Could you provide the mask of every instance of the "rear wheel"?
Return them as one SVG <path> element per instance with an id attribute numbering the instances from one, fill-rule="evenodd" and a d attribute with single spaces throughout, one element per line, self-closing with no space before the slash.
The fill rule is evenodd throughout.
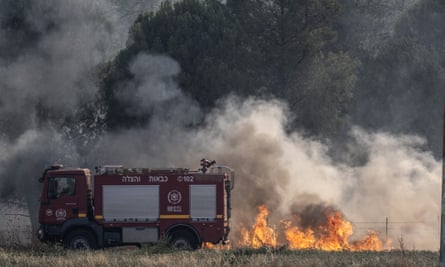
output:
<path id="1" fill-rule="evenodd" d="M 169 244 L 173 248 L 181 250 L 193 250 L 198 248 L 198 241 L 195 235 L 189 231 L 183 230 L 172 232 Z"/>
<path id="2" fill-rule="evenodd" d="M 83 250 L 91 249 L 95 249 L 96 247 L 96 240 L 92 233 L 86 230 L 75 230 L 69 233 L 68 233 L 64 239 L 64 247 L 70 249 L 85 249 Z"/>

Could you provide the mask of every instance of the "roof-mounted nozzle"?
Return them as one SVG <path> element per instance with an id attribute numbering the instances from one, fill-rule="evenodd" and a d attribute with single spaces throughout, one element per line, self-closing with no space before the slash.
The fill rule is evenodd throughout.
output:
<path id="1" fill-rule="evenodd" d="M 202 158 L 200 164 L 202 168 L 201 168 L 198 170 L 205 174 L 208 168 L 217 163 L 216 162 L 215 160 L 210 161 L 205 159 L 204 157 L 203 160 Z"/>

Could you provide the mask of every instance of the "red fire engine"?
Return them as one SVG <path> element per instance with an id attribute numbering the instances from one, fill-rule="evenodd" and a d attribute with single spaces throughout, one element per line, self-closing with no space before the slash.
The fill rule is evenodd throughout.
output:
<path id="1" fill-rule="evenodd" d="M 226 166 L 212 166 L 215 162 L 202 159 L 201 164 L 202 168 L 196 172 L 185 169 L 169 169 L 125 168 L 121 166 L 108 166 L 96 167 L 96 175 L 92 176 L 89 169 L 81 168 L 64 168 L 60 165 L 55 165 L 45 170 L 39 181 L 44 184 L 40 200 L 38 238 L 43 242 L 53 242 L 63 244 L 65 248 L 100 248 L 119 245 L 153 243 L 165 238 L 172 247 L 186 249 L 197 249 L 205 242 L 218 243 L 228 243 L 229 223 L 231 212 L 231 191 L 234 186 L 234 170 Z"/>

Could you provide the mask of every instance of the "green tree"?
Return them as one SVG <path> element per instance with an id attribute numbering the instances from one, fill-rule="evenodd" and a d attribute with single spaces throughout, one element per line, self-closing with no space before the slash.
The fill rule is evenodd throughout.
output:
<path id="1" fill-rule="evenodd" d="M 173 4 L 167 1 L 162 4 L 158 12 L 145 14 L 139 16 L 130 30 L 129 45 L 105 68 L 104 91 L 105 102 L 109 108 L 107 115 L 107 123 L 110 128 L 116 128 L 122 125 L 131 125 L 144 123 L 150 116 L 150 114 L 143 114 L 137 116 L 123 112 L 122 104 L 116 96 L 117 91 L 126 89 L 118 86 L 123 81 L 131 79 L 132 75 L 129 71 L 129 65 L 141 51 L 153 54 L 164 54 L 172 57 L 180 63 L 181 71 L 177 78 L 179 85 L 185 93 L 192 96 L 206 109 L 213 107 L 219 98 L 233 91 L 243 93 L 243 87 L 250 84 L 244 75 L 245 71 L 237 62 L 243 55 L 243 49 L 239 38 L 236 19 L 231 15 L 226 6 L 215 0 L 200 1 L 196 0 L 186 0 Z"/>
<path id="2" fill-rule="evenodd" d="M 311 133 L 324 137 L 332 137 L 339 134 L 344 134 L 342 129 L 346 127 L 347 112 L 351 102 L 355 94 L 355 87 L 358 79 L 357 70 L 360 65 L 359 60 L 351 57 L 346 53 L 330 53 L 316 55 L 307 66 L 305 70 L 301 72 L 302 76 L 296 85 L 296 89 L 290 92 L 290 105 L 297 116 L 297 126 L 302 126 Z M 291 94 L 298 94 L 294 96 Z"/>
<path id="3" fill-rule="evenodd" d="M 338 129 L 345 109 L 353 96 L 353 88 L 355 84 L 358 62 L 346 53 L 335 49 L 336 34 L 333 27 L 340 10 L 339 0 L 296 1 L 284 0 L 265 1 L 259 0 L 227 1 L 226 6 L 215 0 L 186 0 L 173 4 L 167 1 L 162 4 L 158 12 L 140 15 L 130 30 L 130 37 L 126 49 L 122 50 L 113 62 L 109 63 L 104 69 L 103 95 L 105 104 L 108 108 L 106 122 L 112 130 L 123 126 L 142 125 L 150 118 L 150 113 L 126 114 L 123 101 L 118 97 L 123 90 L 129 90 L 122 84 L 133 78 L 129 69 L 132 61 L 142 52 L 168 55 L 178 61 L 181 68 L 177 80 L 182 90 L 193 98 L 205 109 L 212 108 L 218 99 L 230 93 L 235 93 L 242 96 L 253 95 L 264 97 L 277 97 L 289 103 L 292 111 L 296 113 L 294 126 L 307 128 L 312 133 L 330 134 Z M 323 105 L 326 109 L 314 108 Z"/>
<path id="4" fill-rule="evenodd" d="M 354 123 L 373 128 L 381 128 L 394 132 L 412 133 L 427 137 L 429 148 L 433 150 L 436 156 L 440 156 L 441 150 L 439 145 L 442 141 L 442 112 L 445 95 L 444 85 L 445 81 L 445 46 L 443 40 L 445 33 L 444 28 L 440 26 L 445 24 L 445 2 L 436 0 L 427 0 L 418 3 L 402 16 L 399 22 L 395 25 L 394 34 L 377 56 L 363 56 L 363 65 L 362 74 L 358 83 L 359 89 L 354 107 L 350 111 Z"/>
<path id="5" fill-rule="evenodd" d="M 255 51 L 252 62 L 257 66 L 258 77 L 262 78 L 261 84 L 272 94 L 287 101 L 295 115 L 294 126 L 303 128 L 313 134 L 329 135 L 336 132 L 341 126 L 342 117 L 353 96 L 359 62 L 346 53 L 335 48 L 336 34 L 334 27 L 340 13 L 340 2 L 335 0 L 302 1 L 280 0 L 265 1 L 261 0 L 250 0 L 240 1 L 232 0 L 227 2 L 239 19 L 245 37 L 251 51 Z"/>
<path id="6" fill-rule="evenodd" d="M 337 1 L 331 0 L 308 1 L 296 0 L 274 0 L 270 1 L 258 0 L 252 0 L 238 1 L 234 0 L 227 3 L 234 10 L 241 23 L 244 35 L 252 50 L 256 51 L 260 67 L 265 74 L 263 83 L 280 97 L 286 97 L 300 70 L 305 68 L 305 64 L 316 54 L 324 48 L 325 44 L 333 40 L 335 34 L 332 29 L 332 24 L 339 11 L 339 5 Z"/>

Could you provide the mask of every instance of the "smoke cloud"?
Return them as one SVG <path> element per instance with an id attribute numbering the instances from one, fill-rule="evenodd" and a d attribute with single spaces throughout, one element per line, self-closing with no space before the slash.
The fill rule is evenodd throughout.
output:
<path id="1" fill-rule="evenodd" d="M 269 222 L 279 224 L 279 220 L 296 212 L 304 212 L 311 205 L 328 205 L 340 210 L 354 223 L 375 223 L 370 228 L 375 228 L 384 237 L 385 233 L 384 224 L 387 217 L 392 223 L 389 237 L 395 241 L 403 237 L 406 245 L 421 249 L 436 249 L 438 242 L 438 217 L 440 209 L 440 187 L 441 165 L 428 151 L 424 151 L 425 140 L 417 136 L 397 135 L 382 132 L 370 133 L 358 128 L 352 129 L 350 134 L 357 144 L 350 148 L 351 155 L 366 154 L 367 160 L 362 164 L 348 164 L 334 161 L 329 155 L 329 147 L 321 142 L 304 137 L 298 132 L 286 133 L 288 112 L 285 104 L 275 100 L 245 99 L 230 97 L 221 102 L 220 107 L 206 116 L 205 126 L 199 129 L 192 129 L 173 123 L 168 119 L 157 121 L 156 128 L 151 124 L 144 129 L 130 130 L 104 138 L 100 146 L 100 151 L 94 158 L 106 158 L 106 162 L 118 163 L 133 166 L 198 167 L 200 158 L 205 157 L 217 160 L 219 164 L 232 166 L 236 171 L 237 178 L 233 198 L 233 232 L 231 237 L 235 243 L 239 237 L 237 225 L 253 225 L 258 205 L 265 204 L 271 211 Z M 325 213 L 319 213 L 320 219 Z"/>
<path id="2" fill-rule="evenodd" d="M 48 1 L 9 0 L 0 2 L 0 129 L 0 195 L 1 199 L 8 200 L 16 198 L 23 199 L 30 212 L 32 223 L 36 226 L 38 201 L 40 186 L 36 179 L 45 167 L 55 162 L 62 162 L 66 165 L 79 166 L 83 155 L 79 155 L 74 144 L 67 139 L 67 129 L 60 127 L 64 120 L 73 115 L 86 104 L 92 102 L 98 90 L 97 86 L 96 69 L 98 65 L 110 59 L 125 43 L 129 26 L 138 14 L 149 8 L 155 8 L 159 1 L 109 1 L 105 0 L 89 1 Z M 77 135 L 82 135 L 80 126 Z"/>

